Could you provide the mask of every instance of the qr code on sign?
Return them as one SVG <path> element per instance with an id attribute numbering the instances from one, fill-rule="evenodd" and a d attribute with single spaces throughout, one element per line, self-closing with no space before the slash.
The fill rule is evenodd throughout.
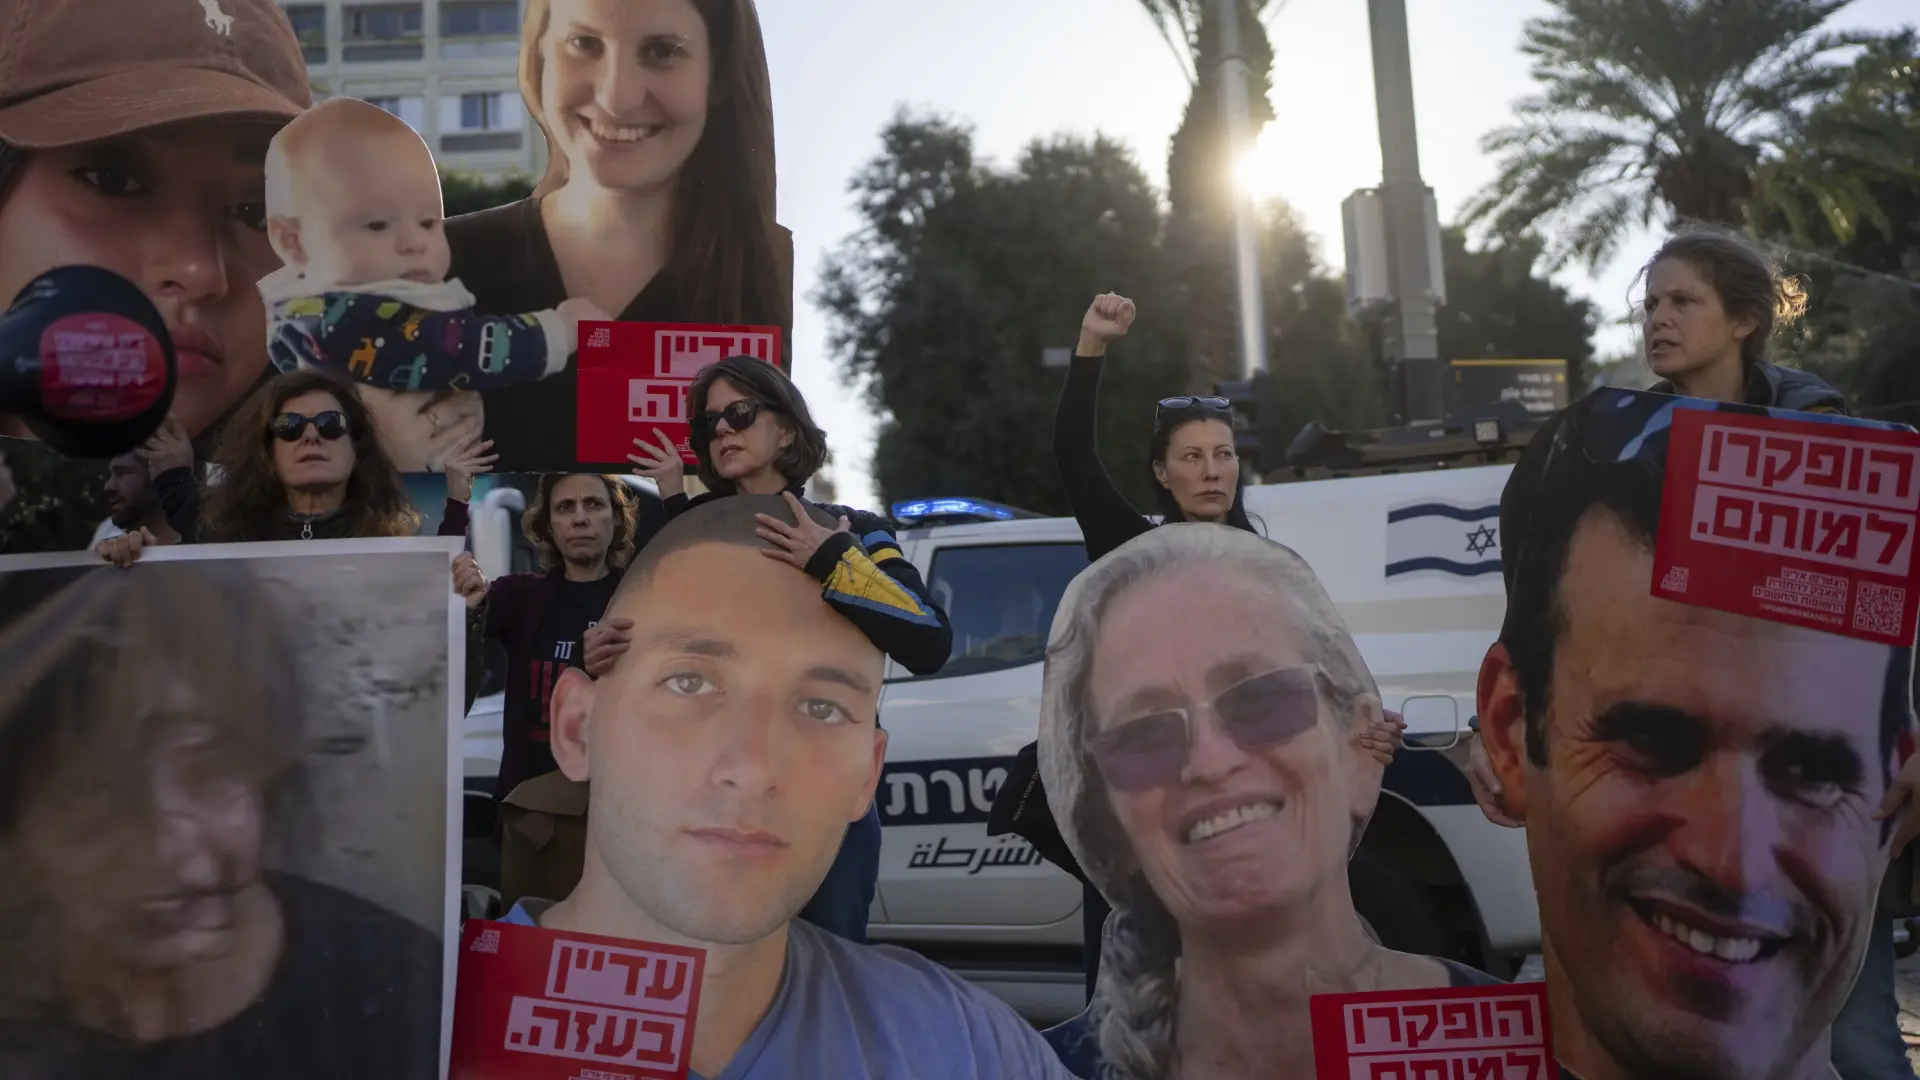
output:
<path id="1" fill-rule="evenodd" d="M 1902 587 L 1862 582 L 1858 584 L 1852 624 L 1855 630 L 1878 635 L 1895 636 L 1900 632 L 1907 591 Z"/>

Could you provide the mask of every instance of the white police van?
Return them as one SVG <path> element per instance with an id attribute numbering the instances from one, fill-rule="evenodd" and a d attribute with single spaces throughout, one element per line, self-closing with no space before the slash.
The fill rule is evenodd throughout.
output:
<path id="1" fill-rule="evenodd" d="M 939 674 L 921 678 L 890 668 L 880 707 L 891 741 L 878 795 L 885 833 L 870 936 L 915 948 L 986 985 L 1039 1022 L 1065 1018 L 1083 1007 L 1081 886 L 1015 836 L 987 837 L 988 810 L 1016 752 L 1036 737 L 1046 636 L 1066 584 L 1088 564 L 1074 520 L 1036 517 L 976 499 L 939 499 L 897 505 L 901 545 L 948 612 L 955 632 L 952 658 Z M 1350 870 L 1356 905 L 1375 936 L 1392 947 L 1458 958 L 1503 975 L 1538 946 L 1539 927 L 1523 832 L 1492 825 L 1477 808 L 1462 769 L 1480 659 L 1498 634 L 1504 606 L 1496 532 L 1498 502 L 1508 465 L 1252 486 L 1246 504 L 1270 536 L 1299 552 L 1316 571 L 1347 622 L 1390 707 L 1407 716 L 1410 744 L 1386 772 L 1382 798 Z M 504 571 L 518 493 L 494 492 L 475 508 L 472 546 L 489 576 Z M 498 699 L 478 702 L 468 720 L 466 752 L 469 789 L 490 784 L 500 752 Z"/>

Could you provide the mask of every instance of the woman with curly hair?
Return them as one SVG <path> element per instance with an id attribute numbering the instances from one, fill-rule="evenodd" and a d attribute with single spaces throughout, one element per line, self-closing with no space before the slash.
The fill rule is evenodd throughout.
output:
<path id="1" fill-rule="evenodd" d="M 170 467 L 154 476 L 153 483 L 171 524 L 187 542 L 248 542 L 412 536 L 417 532 L 420 517 L 406 496 L 400 478 L 376 438 L 369 414 L 352 386 L 320 371 L 300 371 L 274 377 L 251 396 L 224 430 L 213 464 L 217 479 L 203 495 L 191 464 Z M 115 565 L 129 566 L 156 537 L 143 529 L 102 542 L 97 551 Z"/>
<path id="2" fill-rule="evenodd" d="M 623 480 L 611 475 L 550 473 L 541 476 L 522 520 L 523 531 L 538 553 L 544 572 L 511 574 L 487 582 L 470 552 L 456 556 L 452 571 L 454 588 L 469 603 L 471 633 L 501 643 L 508 661 L 502 717 L 503 751 L 494 796 L 502 799 L 521 783 L 558 769 L 550 750 L 550 698 L 560 676 L 570 667 L 585 668 L 584 633 L 599 622 L 635 550 L 636 498 Z M 474 456 L 491 446 L 483 443 L 459 453 L 448 463 L 449 499 L 439 533 L 456 536 L 466 533 L 473 473 L 485 471 L 493 458 Z"/>

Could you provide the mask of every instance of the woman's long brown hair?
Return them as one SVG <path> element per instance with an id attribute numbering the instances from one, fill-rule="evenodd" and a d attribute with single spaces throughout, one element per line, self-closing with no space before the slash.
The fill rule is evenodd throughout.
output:
<path id="1" fill-rule="evenodd" d="M 703 135 L 677 178 L 671 243 L 665 273 L 676 286 L 686 321 L 725 324 L 769 323 L 791 328 L 791 252 L 782 241 L 776 219 L 775 142 L 770 82 L 761 29 L 753 0 L 692 0 L 707 28 L 714 50 L 708 115 Z M 535 190 L 536 198 L 563 187 L 569 178 L 569 164 L 546 126 L 542 93 L 545 57 L 541 49 L 551 22 L 551 0 L 526 0 L 522 23 L 519 80 L 524 102 L 548 142 L 548 169 Z"/>
<path id="2" fill-rule="evenodd" d="M 349 538 L 366 538 L 415 535 L 421 519 L 404 492 L 399 475 L 378 442 L 370 414 L 352 385 L 319 370 L 302 370 L 274 376 L 243 404 L 225 429 L 214 461 L 222 473 L 203 501 L 198 538 L 204 542 L 248 542 L 280 539 L 288 506 L 285 489 L 274 470 L 269 425 L 288 400 L 310 393 L 333 395 L 347 418 L 349 436 L 356 458 L 342 506 Z"/>

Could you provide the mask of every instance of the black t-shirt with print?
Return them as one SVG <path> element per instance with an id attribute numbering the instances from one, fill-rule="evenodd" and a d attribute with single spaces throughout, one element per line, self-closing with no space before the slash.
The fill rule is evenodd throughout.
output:
<path id="1" fill-rule="evenodd" d="M 528 768 L 522 779 L 530 779 L 558 768 L 550 752 L 551 694 L 561 674 L 569 667 L 584 669 L 584 634 L 602 618 L 621 579 L 611 573 L 594 581 L 583 582 L 564 579 L 558 582 L 552 603 L 535 636 L 528 691 L 535 701 L 530 714 L 538 718 L 530 725 Z"/>
<path id="2" fill-rule="evenodd" d="M 433 932 L 361 898 L 304 878 L 273 874 L 266 879 L 284 914 L 285 941 L 278 965 L 261 997 L 227 1022 L 202 1033 L 141 1046 L 58 1022 L 0 1025 L 0 1076 L 12 1080 L 225 1080 L 434 1080 L 438 1076 L 442 978 L 442 943 Z"/>
<path id="3" fill-rule="evenodd" d="M 473 294 L 477 313 L 497 316 L 551 309 L 568 298 L 564 280 L 541 218 L 538 199 L 529 199 L 448 220 L 445 227 L 452 258 L 450 275 Z M 598 470 L 626 472 L 631 464 L 624 461 L 589 465 L 576 462 L 578 381 L 576 365 L 570 363 L 562 374 L 506 390 L 483 392 L 486 435 L 505 468 L 516 472 Z M 693 322 L 677 284 L 661 271 L 614 318 L 624 322 Z M 791 235 L 781 228 L 779 235 L 788 282 L 793 278 Z M 748 322 L 759 325 L 772 324 L 774 316 L 750 311 Z M 790 350 L 791 325 L 783 327 L 783 350 Z"/>

